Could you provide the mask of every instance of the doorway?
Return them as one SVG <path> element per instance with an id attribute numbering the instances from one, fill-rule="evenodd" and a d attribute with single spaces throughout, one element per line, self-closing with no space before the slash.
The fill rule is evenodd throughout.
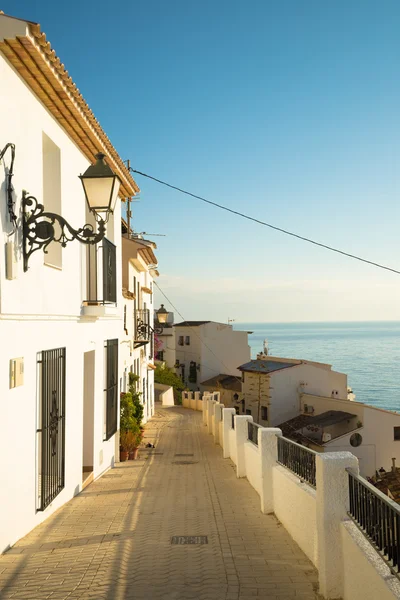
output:
<path id="1" fill-rule="evenodd" d="M 82 464 L 82 489 L 88 485 L 93 479 L 94 451 L 94 414 L 95 382 L 95 351 L 84 352 L 84 369 L 83 392 L 83 447 Z"/>

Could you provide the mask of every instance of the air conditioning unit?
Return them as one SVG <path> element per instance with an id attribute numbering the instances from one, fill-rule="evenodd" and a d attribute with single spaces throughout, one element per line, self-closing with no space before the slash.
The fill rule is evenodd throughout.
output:
<path id="1" fill-rule="evenodd" d="M 322 442 L 325 443 L 330 441 L 332 437 L 330 433 L 323 433 L 322 436 Z"/>
<path id="2" fill-rule="evenodd" d="M 314 407 L 310 405 L 304 404 L 304 413 L 309 414 L 313 414 L 314 412 Z"/>

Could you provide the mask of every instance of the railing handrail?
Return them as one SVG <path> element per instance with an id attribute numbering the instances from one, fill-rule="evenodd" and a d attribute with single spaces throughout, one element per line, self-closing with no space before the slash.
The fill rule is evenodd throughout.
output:
<path id="1" fill-rule="evenodd" d="M 250 420 L 247 421 L 248 425 L 248 433 L 247 440 L 251 442 L 258 446 L 258 435 L 257 428 L 259 429 L 263 427 L 261 425 Z M 254 430 L 252 434 L 251 435 L 250 430 Z M 254 431 L 255 428 L 256 431 Z"/>
<path id="2" fill-rule="evenodd" d="M 389 506 L 391 508 L 392 508 L 400 514 L 400 506 L 396 502 L 391 499 L 383 492 L 377 488 L 367 480 L 361 476 L 355 473 L 353 469 L 349 468 L 346 468 L 346 471 L 355 479 L 362 485 L 373 493 Z"/>
<path id="3" fill-rule="evenodd" d="M 280 435 L 277 435 L 275 436 L 291 444 L 309 452 L 310 453 L 315 455 L 319 454 L 319 453 L 309 448 L 290 439 Z"/>

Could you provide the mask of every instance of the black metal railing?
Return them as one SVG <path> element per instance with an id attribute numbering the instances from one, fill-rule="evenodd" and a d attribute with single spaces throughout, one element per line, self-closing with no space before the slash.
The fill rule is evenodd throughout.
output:
<path id="1" fill-rule="evenodd" d="M 316 453 L 313 451 L 284 437 L 278 436 L 278 462 L 296 474 L 313 487 L 316 488 L 316 460 L 315 462 Z"/>
<path id="2" fill-rule="evenodd" d="M 251 421 L 248 421 L 248 440 L 252 442 L 257 445 L 258 445 L 258 430 L 262 427 L 258 424 Z"/>
<path id="3" fill-rule="evenodd" d="M 150 326 L 150 313 L 149 309 L 136 309 L 134 317 L 134 339 L 139 342 L 146 343 L 151 341 L 152 334 L 152 330 Z"/>
<path id="4" fill-rule="evenodd" d="M 106 340 L 106 389 L 104 390 L 106 395 L 106 424 L 105 439 L 108 440 L 117 430 L 118 398 L 118 339 Z"/>
<path id="5" fill-rule="evenodd" d="M 235 429 L 235 418 L 234 420 L 235 414 L 232 413 L 231 418 L 231 428 L 234 429 Z"/>
<path id="6" fill-rule="evenodd" d="M 350 508 L 348 514 L 359 526 L 372 545 L 376 548 L 395 574 L 399 576 L 400 558 L 400 507 L 382 494 L 364 479 L 348 470 Z"/>
<path id="7" fill-rule="evenodd" d="M 65 347 L 51 350 L 43 351 L 38 355 L 38 369 L 40 397 L 40 408 L 37 432 L 38 436 L 38 455 L 39 459 L 38 472 L 38 510 L 43 511 L 65 487 L 65 381 L 66 375 L 65 371 L 66 353 Z"/>

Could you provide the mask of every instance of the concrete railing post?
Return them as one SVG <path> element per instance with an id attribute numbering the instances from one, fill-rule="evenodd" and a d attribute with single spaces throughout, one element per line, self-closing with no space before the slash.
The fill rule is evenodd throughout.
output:
<path id="1" fill-rule="evenodd" d="M 260 453 L 261 471 L 261 492 L 260 496 L 261 504 L 261 511 L 265 514 L 272 513 L 274 510 L 273 483 L 273 468 L 276 467 L 278 454 L 277 449 L 277 437 L 282 435 L 281 429 L 277 428 L 260 428 L 258 432 L 258 444 Z"/>
<path id="2" fill-rule="evenodd" d="M 349 510 L 349 493 L 348 474 L 345 468 L 351 468 L 357 475 L 359 471 L 358 459 L 350 452 L 319 453 L 316 457 L 316 510 L 318 557 L 317 562 L 321 595 L 328 600 L 343 597 L 344 589 L 344 576 L 342 547 L 340 527 L 341 522 L 348 519 L 347 511 Z"/>
<path id="3" fill-rule="evenodd" d="M 208 394 L 204 394 L 203 397 L 203 422 L 206 426 L 207 422 L 208 414 L 209 396 Z"/>
<path id="4" fill-rule="evenodd" d="M 218 402 L 215 406 L 214 426 L 215 432 L 214 431 L 215 444 L 219 444 L 220 442 L 220 437 L 219 433 L 220 429 L 220 423 L 222 419 L 221 417 L 224 406 Z"/>
<path id="5" fill-rule="evenodd" d="M 232 428 L 231 426 L 232 422 L 232 415 L 236 415 L 235 409 L 231 408 L 223 408 L 223 432 L 222 430 L 223 437 L 223 458 L 230 458 L 230 437 L 229 433 Z"/>
<path id="6" fill-rule="evenodd" d="M 244 446 L 247 441 L 248 437 L 248 421 L 253 421 L 253 417 L 249 415 L 243 415 L 241 416 L 237 415 L 234 417 L 235 423 L 235 438 L 237 449 L 237 478 L 246 477 L 246 472 L 245 451 Z"/>
<path id="7" fill-rule="evenodd" d="M 213 433 L 212 428 L 213 419 L 214 415 L 214 407 L 215 401 L 211 399 L 209 402 L 208 407 L 207 425 L 209 430 L 209 434 L 211 434 Z"/>

